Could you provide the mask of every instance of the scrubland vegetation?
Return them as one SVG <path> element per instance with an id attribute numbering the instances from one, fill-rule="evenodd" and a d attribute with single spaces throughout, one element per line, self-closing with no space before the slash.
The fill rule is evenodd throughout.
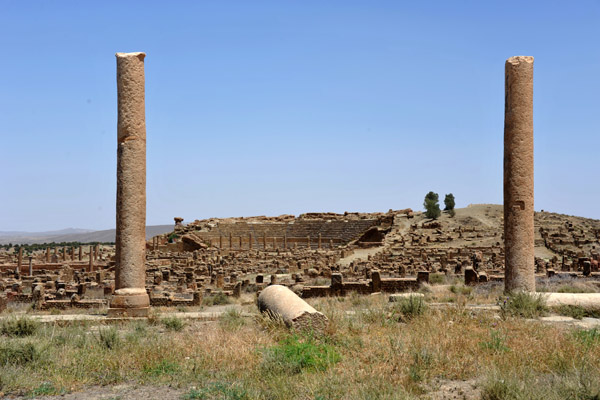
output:
<path id="1" fill-rule="evenodd" d="M 279 323 L 260 316 L 246 317 L 237 309 L 230 309 L 214 322 L 184 320 L 167 314 L 155 315 L 150 319 L 107 326 L 39 324 L 26 315 L 5 317 L 0 324 L 0 392 L 31 397 L 79 391 L 89 386 L 133 382 L 140 385 L 169 386 L 180 389 L 181 399 L 408 399 L 434 397 L 443 382 L 470 382 L 473 388 L 469 398 L 498 399 L 600 399 L 600 329 L 581 329 L 538 321 L 537 316 L 550 312 L 539 298 L 523 295 L 496 298 L 500 310 L 475 309 L 464 306 L 468 302 L 477 302 L 477 290 L 454 283 L 443 295 L 433 288 L 424 290 L 426 302 L 417 297 L 390 304 L 385 295 L 314 299 L 311 303 L 330 318 L 326 332 L 292 332 Z M 441 296 L 448 301 L 438 306 Z M 495 294 L 487 294 L 482 299 L 486 300 Z"/>

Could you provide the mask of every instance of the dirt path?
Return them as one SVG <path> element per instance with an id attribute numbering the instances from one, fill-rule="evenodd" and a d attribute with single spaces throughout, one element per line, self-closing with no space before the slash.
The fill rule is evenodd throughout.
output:
<path id="1" fill-rule="evenodd" d="M 338 263 L 339 265 L 348 267 L 352 261 L 359 260 L 366 260 L 370 254 L 372 256 L 378 253 L 384 249 L 384 246 L 380 246 L 372 248 L 364 249 L 358 249 L 348 256 L 339 260 Z"/>
<path id="2" fill-rule="evenodd" d="M 137 400 L 141 399 L 148 400 L 180 400 L 189 390 L 177 389 L 164 386 L 149 386 L 126 383 L 124 384 L 109 386 L 93 386 L 80 391 L 57 396 L 36 396 L 35 399 L 42 400 L 54 400 L 58 399 L 71 400 L 78 400 L 82 399 L 91 400 Z M 8 399 L 28 399 L 32 397 L 5 397 Z"/>

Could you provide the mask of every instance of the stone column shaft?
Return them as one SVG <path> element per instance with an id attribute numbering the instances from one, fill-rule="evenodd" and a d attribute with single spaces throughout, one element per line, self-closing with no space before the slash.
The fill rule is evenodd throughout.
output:
<path id="1" fill-rule="evenodd" d="M 137 53 L 117 53 L 118 123 L 117 178 L 116 219 L 116 256 L 115 295 L 112 300 L 109 315 L 148 316 L 149 298 L 145 289 L 145 235 L 146 213 L 146 143 L 144 53 Z"/>
<path id="2" fill-rule="evenodd" d="M 505 291 L 521 290 L 535 292 L 534 257 L 534 217 L 533 124 L 533 57 L 510 57 L 505 63 L 505 113 L 504 136 L 504 229 L 505 251 Z"/>
<path id="3" fill-rule="evenodd" d="M 93 272 L 94 268 L 94 261 L 93 252 L 93 248 L 94 247 L 90 246 L 89 251 L 89 272 Z"/>

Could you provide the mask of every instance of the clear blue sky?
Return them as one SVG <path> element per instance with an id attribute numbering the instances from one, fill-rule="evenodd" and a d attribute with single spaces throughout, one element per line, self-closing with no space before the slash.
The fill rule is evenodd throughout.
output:
<path id="1" fill-rule="evenodd" d="M 535 56 L 535 208 L 600 219 L 598 176 L 600 169 L 600 1 L 431 1 L 427 2 L 373 1 L 52 1 L 0 0 L 0 153 L 1 183 L 0 230 L 46 230 L 70 227 L 105 229 L 114 227 L 116 178 L 116 52 L 146 51 L 147 179 L 147 224 L 171 224 L 175 215 L 187 221 L 210 217 L 293 214 L 311 211 L 382 211 L 411 207 L 420 211 L 426 192 L 455 193 L 458 208 L 473 203 L 502 203 L 504 61 L 512 55 Z"/>

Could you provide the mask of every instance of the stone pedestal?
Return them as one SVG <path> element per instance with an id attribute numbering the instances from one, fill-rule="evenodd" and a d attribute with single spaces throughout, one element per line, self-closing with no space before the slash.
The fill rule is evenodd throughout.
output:
<path id="1" fill-rule="evenodd" d="M 504 227 L 505 249 L 505 291 L 535 291 L 534 258 L 534 208 L 533 119 L 533 57 L 510 57 L 505 63 L 505 113 L 504 136 Z"/>
<path id="2" fill-rule="evenodd" d="M 149 305 L 149 297 L 145 289 L 145 234 L 146 212 L 146 147 L 144 53 L 117 53 L 118 122 L 116 229 L 116 254 L 115 291 L 108 313 L 109 317 L 122 316 L 144 317 L 148 315 Z"/>

